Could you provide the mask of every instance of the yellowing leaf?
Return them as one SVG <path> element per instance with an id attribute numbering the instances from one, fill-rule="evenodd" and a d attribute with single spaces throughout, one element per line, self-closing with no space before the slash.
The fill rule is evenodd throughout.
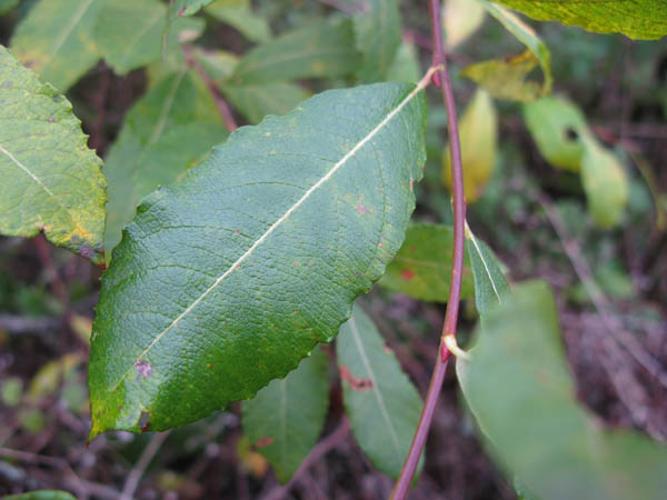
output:
<path id="1" fill-rule="evenodd" d="M 597 225 L 604 229 L 609 229 L 619 224 L 623 217 L 627 203 L 629 190 L 628 181 L 623 168 L 617 157 L 591 139 L 587 144 L 582 160 L 582 182 L 587 196 L 589 213 Z"/>
<path id="2" fill-rule="evenodd" d="M 631 38 L 638 39 L 657 39 L 667 35 L 667 3 L 663 0 L 546 0 L 497 0 L 504 4 L 538 20 L 555 20 L 566 24 L 578 26 L 590 31 L 606 33 L 615 32 L 620 32 Z"/>
<path id="3" fill-rule="evenodd" d="M 462 74 L 482 86 L 496 98 L 519 101 L 531 101 L 551 92 L 553 80 L 551 70 L 550 53 L 547 47 L 532 28 L 507 9 L 486 0 L 478 0 L 493 17 L 498 21 L 520 42 L 528 49 L 524 53 L 508 58 L 484 61 L 470 66 L 464 69 Z M 542 82 L 527 79 L 529 75 L 539 65 L 543 75 Z"/>
<path id="4" fill-rule="evenodd" d="M 498 119 L 494 104 L 488 93 L 479 89 L 465 111 L 460 123 L 460 134 L 464 181 L 465 197 L 468 202 L 472 202 L 480 197 L 492 173 L 496 159 Z M 443 182 L 451 191 L 451 164 L 449 146 L 445 150 L 443 157 Z"/>
<path id="5" fill-rule="evenodd" d="M 483 5 L 477 0 L 447 0 L 442 9 L 442 18 L 446 41 L 446 46 L 450 51 L 464 42 L 474 33 L 479 29 L 483 22 L 485 17 L 485 10 Z"/>

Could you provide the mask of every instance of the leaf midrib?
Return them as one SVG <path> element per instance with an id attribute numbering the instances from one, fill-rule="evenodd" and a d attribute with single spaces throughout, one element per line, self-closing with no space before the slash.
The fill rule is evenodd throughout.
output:
<path id="1" fill-rule="evenodd" d="M 429 81 L 425 78 L 390 112 L 367 134 L 358 142 L 323 176 L 314 184 L 279 218 L 231 265 L 198 297 L 181 313 L 154 338 L 132 363 L 117 382 L 112 385 L 111 392 L 115 391 L 132 371 L 132 367 L 146 356 L 156 344 L 214 290 L 251 255 L 261 245 L 299 208 L 304 204 L 306 200 L 324 184 L 382 130 L 428 85 Z"/>

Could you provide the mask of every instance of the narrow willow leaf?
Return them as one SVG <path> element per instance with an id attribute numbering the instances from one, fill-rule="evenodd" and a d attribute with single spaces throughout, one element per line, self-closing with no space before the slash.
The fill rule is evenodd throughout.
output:
<path id="1" fill-rule="evenodd" d="M 393 62 L 387 73 L 386 77 L 387 81 L 391 81 L 407 83 L 416 81 L 420 78 L 421 72 L 417 50 L 413 42 L 405 40 L 401 43 Z"/>
<path id="2" fill-rule="evenodd" d="M 533 29 L 511 12 L 495 3 L 485 0 L 476 0 L 528 49 L 524 52 L 512 57 L 485 61 L 468 66 L 462 71 L 462 75 L 471 79 L 483 87 L 496 98 L 510 100 L 526 102 L 534 100 L 551 92 L 553 80 L 549 50 Z M 527 79 L 537 65 L 541 68 L 543 79 L 542 83 Z"/>
<path id="3" fill-rule="evenodd" d="M 48 82 L 64 92 L 92 67 L 99 58 L 95 45 L 93 32 L 101 7 L 105 0 L 40 0 L 30 10 L 27 16 L 18 25 L 11 41 L 12 52 L 23 64 L 36 71 L 44 81 Z"/>
<path id="4" fill-rule="evenodd" d="M 618 430 L 606 430 L 577 403 L 576 390 L 565 360 L 558 327 L 556 307 L 550 290 L 542 282 L 517 286 L 500 306 L 491 309 L 477 334 L 477 344 L 470 352 L 470 360 L 457 359 L 457 372 L 464 395 L 494 453 L 509 472 L 516 474 L 528 497 L 546 500 L 617 500 L 637 499 L 660 500 L 667 489 L 667 448 L 634 432 Z"/>
<path id="5" fill-rule="evenodd" d="M 625 0 L 595 1 L 565 0 L 556 1 L 548 0 L 496 0 L 535 19 L 544 21 L 551 20 L 558 21 L 565 24 L 578 26 L 590 31 L 605 33 L 621 33 L 633 39 L 657 39 L 667 35 L 667 3 L 662 0 Z"/>
<path id="6" fill-rule="evenodd" d="M 452 259 L 453 232 L 451 226 L 421 223 L 411 225 L 408 229 L 404 243 L 395 258 L 389 265 L 379 284 L 387 289 L 403 293 L 415 299 L 436 302 L 446 302 L 449 296 Z M 462 298 L 469 298 L 473 296 L 473 280 L 467 256 L 463 273 Z"/>
<path id="7" fill-rule="evenodd" d="M 202 8 L 210 3 L 214 0 L 175 0 L 171 2 L 170 9 L 170 15 L 175 16 L 188 16 L 192 15 L 196 13 Z"/>
<path id="8" fill-rule="evenodd" d="M 401 42 L 402 31 L 398 0 L 368 0 L 367 5 L 367 11 L 355 17 L 355 30 L 358 50 L 362 53 L 362 62 L 358 72 L 359 79 L 363 82 L 371 82 L 383 80 L 391 67 Z"/>
<path id="9" fill-rule="evenodd" d="M 469 258 L 474 281 L 475 299 L 476 308 L 481 316 L 484 316 L 489 310 L 492 305 L 502 303 L 504 298 L 509 291 L 509 284 L 505 277 L 498 259 L 483 241 L 478 240 L 466 224 L 466 251 Z"/>
<path id="10" fill-rule="evenodd" d="M 306 101 L 284 117 L 270 117 L 257 126 L 240 128 L 203 163 L 172 187 L 161 190 L 145 200 L 114 253 L 111 265 L 104 277 L 94 328 L 89 375 L 93 421 L 92 436 L 109 429 L 160 430 L 197 420 L 237 400 L 248 399 L 271 380 L 285 375 L 320 342 L 331 340 L 348 317 L 353 299 L 371 288 L 400 247 L 415 201 L 410 185 L 421 178 L 424 161 L 425 102 L 422 93 L 426 80 L 417 85 L 381 84 L 325 92 Z"/>
<path id="11" fill-rule="evenodd" d="M 587 140 L 582 162 L 581 173 L 583 186 L 586 193 L 588 209 L 594 222 L 603 229 L 609 229 L 619 224 L 623 219 L 628 201 L 629 193 L 629 183 L 622 165 L 615 155 L 598 144 L 593 140 Z"/>
<path id="12" fill-rule="evenodd" d="M 394 354 L 388 349 L 372 321 L 359 306 L 355 306 L 350 320 L 342 326 L 337 343 L 337 357 L 343 388 L 345 409 L 350 420 L 352 432 L 360 446 L 376 468 L 393 478 L 398 477 L 419 420 L 422 402 L 417 390 L 402 370 Z"/>
<path id="13" fill-rule="evenodd" d="M 241 59 L 230 82 L 238 86 L 250 84 L 285 81 L 303 78 L 338 77 L 350 74 L 357 68 L 360 58 L 355 48 L 353 27 L 350 19 L 334 23 L 318 22 L 285 34 L 250 51 Z"/>
<path id="14" fill-rule="evenodd" d="M 473 202 L 481 196 L 493 172 L 495 166 L 497 151 L 498 117 L 493 101 L 487 92 L 478 89 L 465 111 L 460 123 L 460 139 L 464 181 L 465 198 L 469 202 Z M 450 151 L 448 146 L 444 149 L 442 174 L 444 184 L 451 191 L 452 184 Z"/>
<path id="15" fill-rule="evenodd" d="M 238 86 L 223 84 L 222 89 L 223 93 L 233 106 L 252 123 L 258 123 L 267 115 L 281 115 L 291 110 L 300 102 L 304 100 L 309 96 L 308 92 L 295 84 L 284 82 L 253 84 Z"/>
<path id="16" fill-rule="evenodd" d="M 592 136 L 583 114 L 575 105 L 565 98 L 553 96 L 555 97 L 545 97 L 534 102 L 524 105 L 523 110 L 524 120 L 543 157 L 554 167 L 579 173 L 585 146 L 586 138 Z"/>
<path id="17" fill-rule="evenodd" d="M 453 50 L 464 42 L 480 28 L 484 21 L 485 17 L 485 8 L 479 0 L 446 0 L 442 8 L 442 12 L 443 26 L 447 49 Z"/>
<path id="18" fill-rule="evenodd" d="M 212 146 L 221 142 L 227 135 L 209 92 L 197 76 L 186 71 L 170 75 L 157 84 L 132 107 L 127 116 L 119 137 L 110 150 L 104 166 L 104 172 L 108 180 L 107 222 L 105 232 L 105 249 L 109 253 L 121 240 L 121 229 L 132 220 L 140 200 L 160 186 L 168 185 L 182 175 L 208 152 Z"/>
<path id="19" fill-rule="evenodd" d="M 4 47 L 0 46 L 0 176 L 3 180 L 0 184 L 0 233 L 4 235 L 31 237 L 43 231 L 52 243 L 63 246 L 95 260 L 102 247 L 102 237 L 104 222 L 105 184 L 101 169 L 101 161 L 86 145 L 87 137 L 83 134 L 79 120 L 73 115 L 71 104 L 50 85 L 41 83 L 35 74 L 22 66 Z"/>
<path id="20" fill-rule="evenodd" d="M 206 12 L 215 18 L 233 27 L 245 36 L 248 40 L 256 42 L 267 42 L 271 37 L 270 28 L 266 20 L 253 12 L 250 0 L 218 0 L 206 8 Z"/>
<path id="21" fill-rule="evenodd" d="M 243 403 L 243 428 L 249 439 L 259 453 L 267 459 L 274 469 L 279 480 L 284 483 L 290 479 L 316 443 L 324 425 L 329 398 L 328 361 L 324 352 L 317 347 L 309 357 L 301 361 L 299 367 L 282 379 L 274 380 L 266 387 L 259 391 L 253 399 Z"/>
<path id="22" fill-rule="evenodd" d="M 19 494 L 2 496 L 3 500 L 75 500 L 76 497 L 67 492 L 58 490 L 37 490 L 35 491 Z"/>

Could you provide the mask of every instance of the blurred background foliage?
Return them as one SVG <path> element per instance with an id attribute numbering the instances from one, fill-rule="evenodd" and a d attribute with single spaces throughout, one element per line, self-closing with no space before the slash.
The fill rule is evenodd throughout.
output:
<path id="1" fill-rule="evenodd" d="M 446 6 L 451 69 L 462 122 L 465 165 L 477 165 L 466 173 L 470 226 L 498 255 L 513 282 L 539 277 L 553 286 L 568 362 L 575 377 L 577 398 L 600 420 L 613 427 L 635 428 L 662 442 L 667 436 L 667 168 L 667 41 L 636 42 L 619 35 L 599 35 L 554 23 L 528 22 L 550 50 L 554 97 L 529 103 L 496 99 L 498 82 L 475 78 L 484 90 L 464 76 L 464 68 L 483 61 L 503 61 L 538 85 L 529 89 L 540 94 L 545 75 L 537 59 L 507 60 L 527 48 L 472 0 L 451 0 Z M 0 494 L 48 488 L 63 488 L 81 497 L 114 498 L 133 485 L 139 498 L 270 498 L 288 494 L 296 498 L 385 498 L 392 481 L 374 468 L 352 439 L 343 435 L 329 453 L 292 484 L 289 493 L 281 489 L 265 458 L 242 432 L 239 406 L 166 435 L 108 434 L 85 446 L 89 415 L 85 382 L 88 344 L 100 272 L 80 257 L 50 246 L 40 237 L 30 240 L 0 238 Z M 338 23 L 359 10 L 359 1 L 260 0 L 252 2 L 215 2 L 182 31 L 202 33 L 196 44 L 206 50 L 194 55 L 217 82 L 241 123 L 257 123 L 266 112 L 283 113 L 309 94 L 353 82 L 345 70 L 331 79 L 308 73 L 271 85 L 269 103 L 261 106 L 257 91 L 233 79 L 238 57 L 257 44 L 326 17 Z M 500 472 L 479 440 L 473 419 L 456 389 L 453 371 L 448 376 L 427 449 L 424 469 L 412 498 L 485 499 L 516 499 L 515 487 Z M 150 143 L 121 143 L 127 112 L 163 78 L 169 61 L 140 62 L 138 68 L 115 67 L 96 61 L 67 92 L 93 146 L 103 158 L 148 150 Z M 424 394 L 444 309 L 435 297 L 400 284 L 409 277 L 397 261 L 383 282 L 363 301 L 366 309 L 420 393 Z M 438 104 L 429 113 L 428 158 L 424 181 L 417 186 L 418 204 L 414 219 L 422 223 L 451 223 L 447 175 L 446 114 Z M 425 2 L 401 1 L 403 43 L 390 78 L 414 80 L 429 63 L 429 23 Z M 0 42 L 5 46 L 38 0 L 0 1 Z M 137 200 L 177 174 L 138 187 L 119 175 L 122 209 L 132 211 Z M 340 382 L 333 382 L 324 434 L 333 433 L 343 411 Z M 209 102 L 187 112 L 225 134 Z M 463 339 L 472 331 L 478 315 L 469 292 L 464 303 Z M 605 347 L 610 324 L 633 355 L 619 355 L 617 349 Z M 550 126 L 555 132 L 558 144 L 543 143 L 539 134 Z M 179 161 L 195 164 L 200 155 L 196 151 Z M 171 133 L 180 136 L 197 131 L 174 127 Z M 215 137 L 202 140 L 204 149 L 216 142 Z M 136 112 L 136 123 L 146 116 Z"/>

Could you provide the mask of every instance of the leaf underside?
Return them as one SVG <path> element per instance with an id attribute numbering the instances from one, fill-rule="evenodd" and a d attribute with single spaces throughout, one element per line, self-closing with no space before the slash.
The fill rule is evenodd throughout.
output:
<path id="1" fill-rule="evenodd" d="M 250 398 L 269 381 L 285 375 L 320 342 L 331 340 L 349 315 L 352 302 L 378 279 L 401 245 L 414 203 L 412 183 L 421 178 L 425 155 L 424 139 L 425 105 L 421 90 L 413 85 L 387 83 L 326 92 L 308 100 L 284 117 L 269 117 L 258 126 L 240 128 L 201 165 L 190 171 L 182 181 L 147 198 L 127 229 L 103 281 L 93 332 L 89 378 L 93 420 L 92 436 L 109 429 L 160 430 L 194 421 L 222 408 L 232 401 Z"/>

